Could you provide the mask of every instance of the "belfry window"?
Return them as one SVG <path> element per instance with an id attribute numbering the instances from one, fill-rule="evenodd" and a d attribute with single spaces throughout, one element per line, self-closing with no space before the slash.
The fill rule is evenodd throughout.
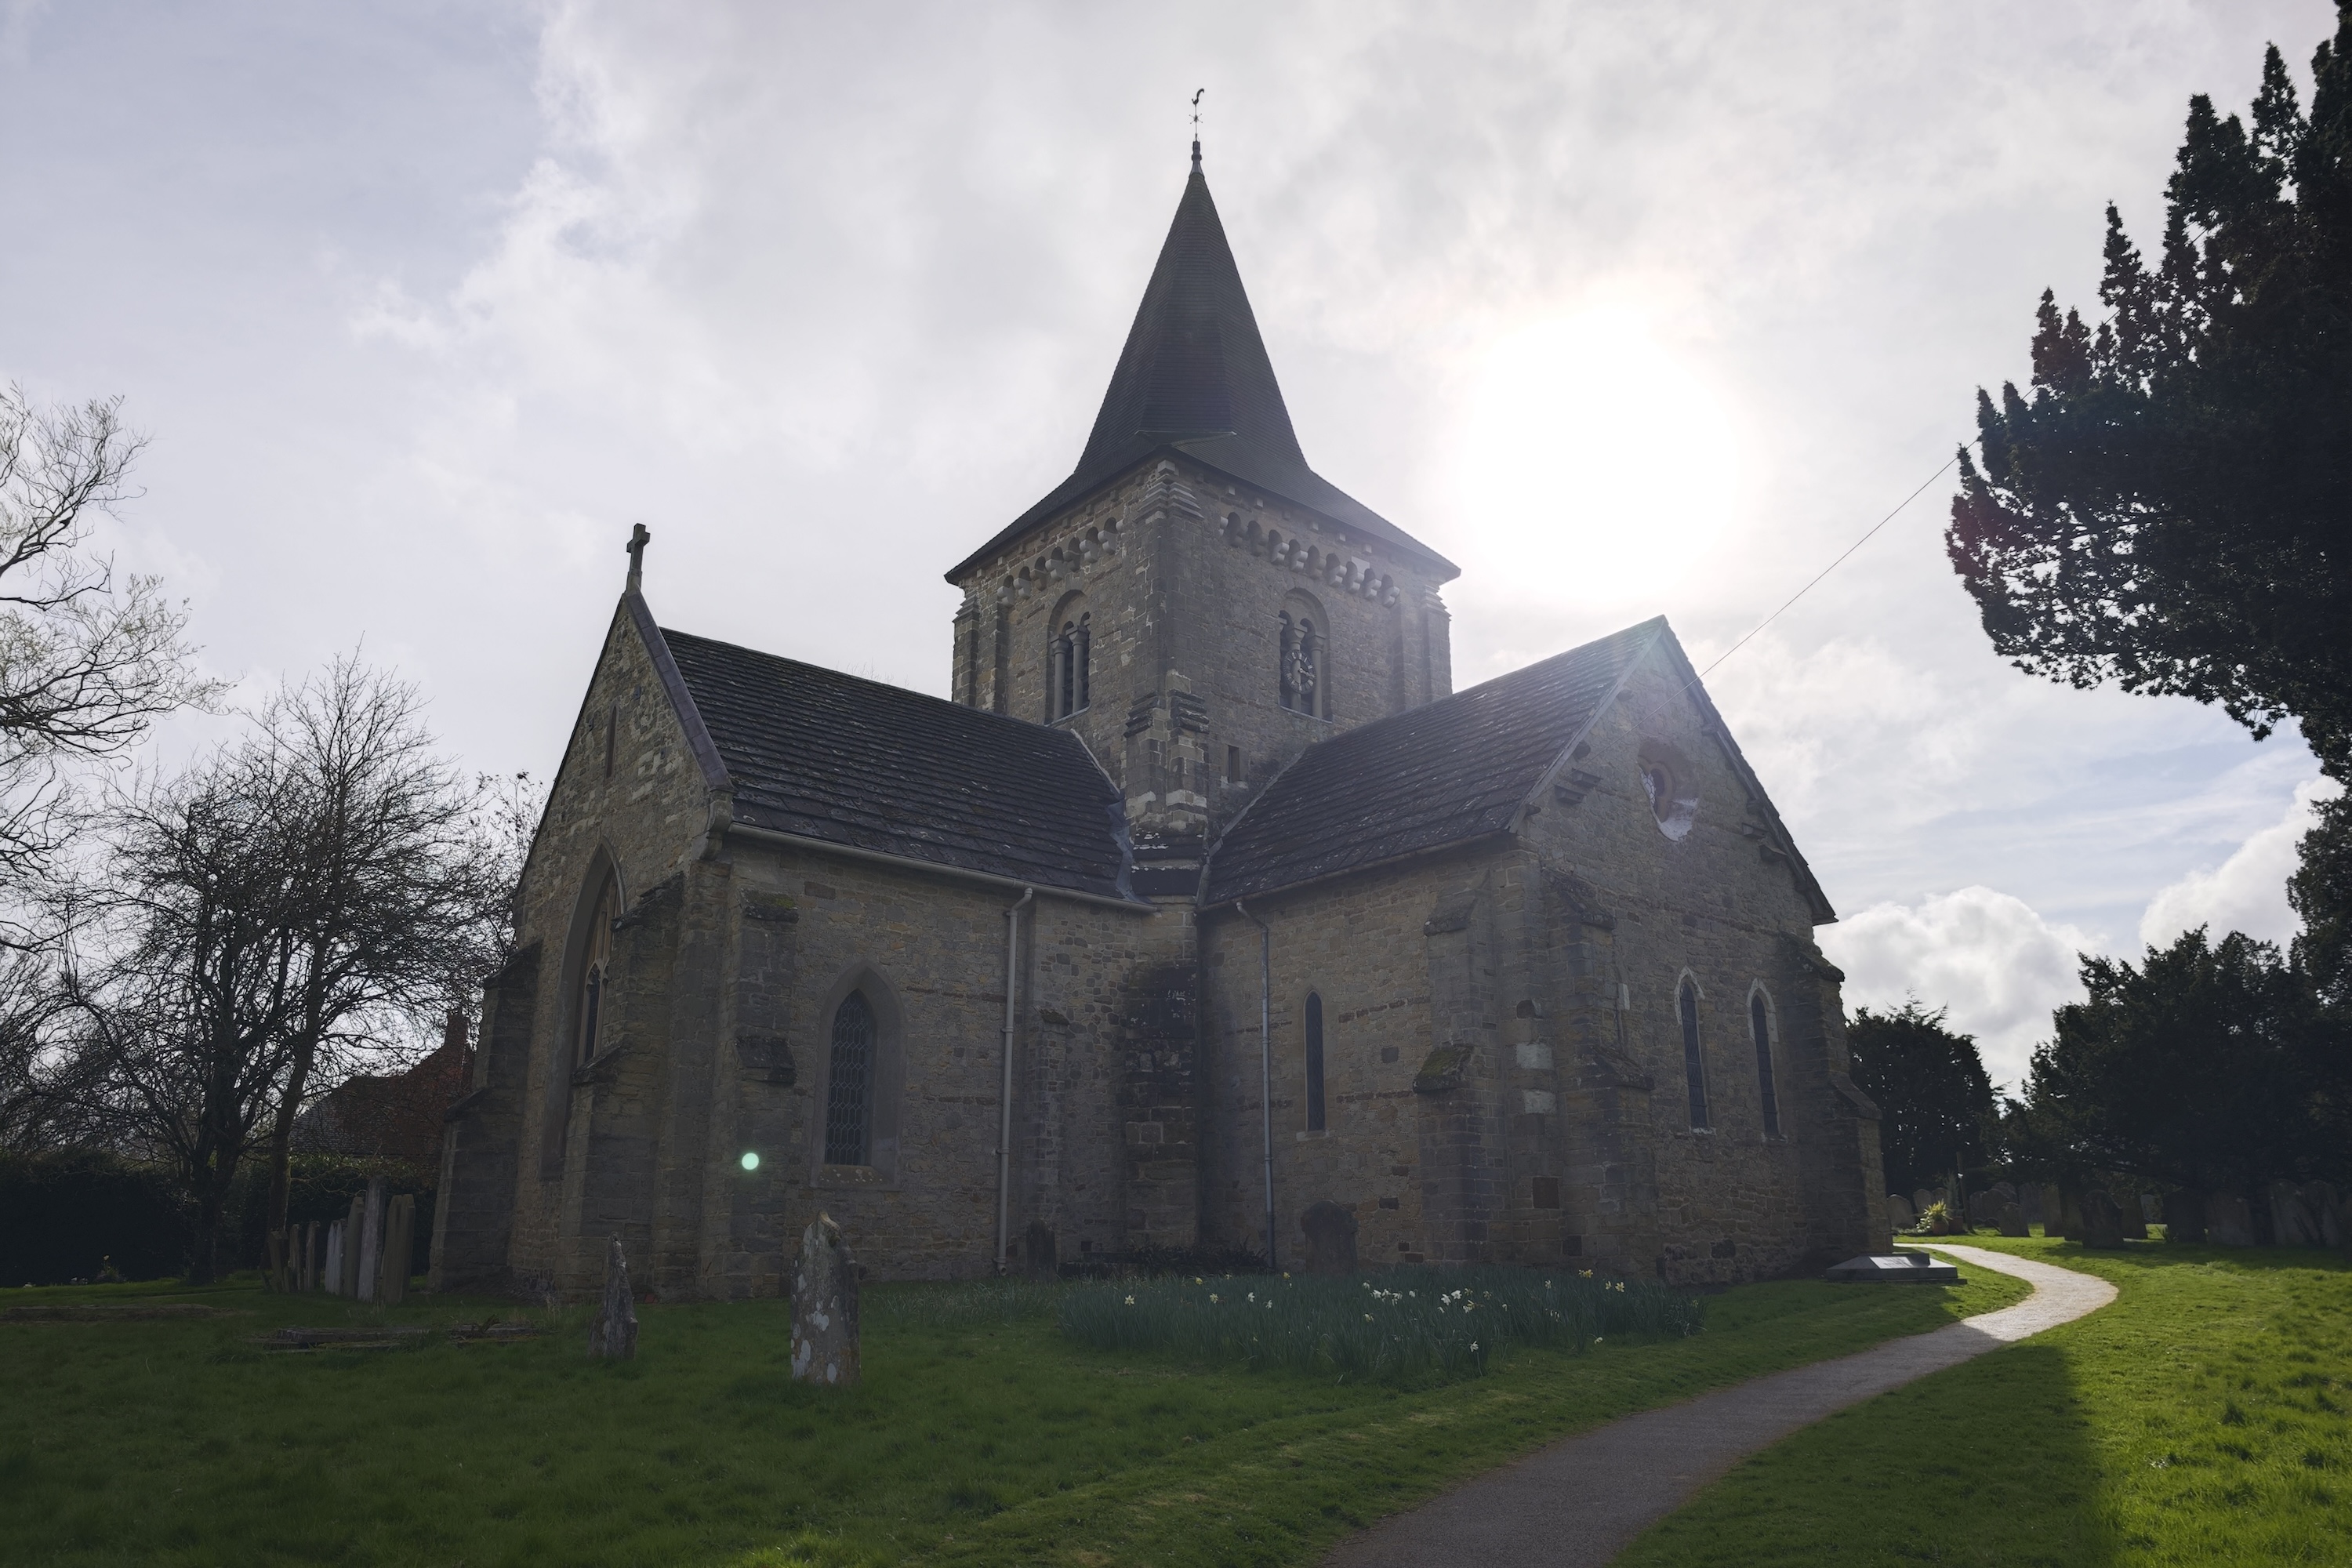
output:
<path id="1" fill-rule="evenodd" d="M 1689 1124 L 1695 1129 L 1705 1129 L 1710 1126 L 1699 1027 L 1697 989 L 1686 977 L 1679 988 L 1678 1006 L 1688 1088 Z"/>
<path id="2" fill-rule="evenodd" d="M 836 1008 L 832 1026 L 825 1129 L 825 1163 L 835 1165 L 863 1165 L 868 1163 L 873 1110 L 877 1029 L 874 1009 L 862 991 L 853 991 Z"/>
<path id="3" fill-rule="evenodd" d="M 1059 720 L 1090 706 L 1090 613 L 1081 609 L 1063 619 L 1051 642 L 1049 652 L 1049 676 L 1050 683 L 1049 717 Z"/>
<path id="4" fill-rule="evenodd" d="M 584 1066 L 596 1056 L 604 1026 L 612 956 L 612 927 L 618 917 L 616 883 L 608 872 L 591 914 L 583 955 L 576 1014 L 575 1065 Z"/>
<path id="5" fill-rule="evenodd" d="M 1282 616 L 1279 680 L 1281 702 L 1285 708 L 1312 715 L 1320 712 L 1318 704 L 1322 647 L 1313 621 L 1303 616 L 1295 617 L 1286 611 Z"/>
<path id="6" fill-rule="evenodd" d="M 1323 1010 L 1319 994 L 1310 993 L 1306 1000 L 1305 1019 L 1306 1053 L 1305 1058 L 1305 1076 L 1306 1125 L 1309 1131 L 1320 1131 L 1326 1130 L 1325 1067 Z"/>
<path id="7" fill-rule="evenodd" d="M 1750 1023 L 1756 1056 L 1763 1123 L 1767 1135 L 1778 1136 L 1780 1131 L 1772 1055 L 1769 1012 L 1764 992 L 1760 988 L 1750 994 Z"/>

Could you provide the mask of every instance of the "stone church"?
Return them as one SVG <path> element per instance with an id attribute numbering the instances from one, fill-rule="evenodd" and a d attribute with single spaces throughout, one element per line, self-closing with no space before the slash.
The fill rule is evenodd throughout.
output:
<path id="1" fill-rule="evenodd" d="M 665 1298 L 782 1294 L 803 1226 L 830 1212 L 877 1279 L 960 1279 L 1199 1247 L 1306 1262 L 1305 1218 L 1365 1268 L 1398 1262 L 1517 1261 L 1706 1285 L 1769 1277 L 1885 1246 L 1876 1109 L 1849 1079 L 1839 980 L 1811 935 L 1833 911 L 1664 620 L 1649 620 L 1461 692 L 1452 689 L 1445 558 L 1315 473 L 1304 458 L 1195 152 L 1193 167 L 1082 456 L 1068 479 L 956 563 L 950 700 L 936 699 L 663 626 L 645 593 L 642 529 L 520 888 L 517 956 L 486 983 L 469 1090 L 448 1113 L 433 1252 L 436 1287 L 595 1289 L 610 1236 Z"/>

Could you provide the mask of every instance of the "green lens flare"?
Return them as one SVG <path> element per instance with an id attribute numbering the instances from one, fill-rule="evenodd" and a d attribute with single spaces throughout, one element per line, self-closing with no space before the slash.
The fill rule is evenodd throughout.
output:
<path id="1" fill-rule="evenodd" d="M 756 1170 L 760 1163 L 760 1155 L 755 1152 L 747 1152 L 742 1154 L 740 1161 L 741 1167 L 747 1172 Z"/>

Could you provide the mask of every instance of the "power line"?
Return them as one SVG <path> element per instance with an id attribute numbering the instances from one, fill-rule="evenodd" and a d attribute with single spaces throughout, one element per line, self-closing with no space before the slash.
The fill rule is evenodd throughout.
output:
<path id="1" fill-rule="evenodd" d="M 1780 606 L 1699 673 L 1698 679 L 1703 679 L 1801 598 L 1937 481 L 1958 459 L 1958 450 L 1948 459 L 1875 524 Z"/>

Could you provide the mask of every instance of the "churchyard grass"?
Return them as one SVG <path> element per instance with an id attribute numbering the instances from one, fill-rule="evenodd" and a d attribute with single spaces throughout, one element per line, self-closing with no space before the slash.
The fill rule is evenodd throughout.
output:
<path id="1" fill-rule="evenodd" d="M 1061 1301 L 1057 1320 L 1066 1337 L 1100 1350 L 1171 1352 L 1192 1359 L 1413 1386 L 1480 1375 L 1510 1347 L 1533 1346 L 1580 1353 L 1612 1335 L 1624 1339 L 1682 1338 L 1699 1331 L 1704 1310 L 1699 1298 L 1651 1283 L 1597 1279 L 1588 1272 L 1488 1267 L 1456 1269 L 1420 1267 L 1351 1277 L 1197 1278 L 1097 1286 L 1073 1290 Z"/>
<path id="2" fill-rule="evenodd" d="M 865 1306 L 865 1384 L 846 1391 L 790 1382 L 787 1309 L 779 1301 L 644 1306 L 635 1361 L 590 1363 L 583 1312 L 425 1297 L 387 1310 L 321 1297 L 268 1297 L 247 1281 L 185 1292 L 169 1285 L 0 1291 L 0 1307 L 106 1302 L 204 1302 L 234 1315 L 194 1321 L 0 1322 L 0 1562 L 74 1564 L 341 1563 L 840 1565 L 889 1563 L 1241 1564 L 1305 1563 L 1344 1532 L 1559 1435 L 1759 1373 L 1855 1350 L 2020 1298 L 2016 1281 L 1979 1275 L 1959 1289 L 1873 1289 L 1800 1281 L 1748 1287 L 1706 1299 L 1705 1330 L 1690 1337 L 1565 1351 L 1518 1348 L 1489 1361 L 1481 1377 L 1417 1389 L 1162 1352 L 1092 1350 L 1060 1334 L 1054 1314 L 1076 1287 L 1003 1284 L 868 1288 Z M 391 1349 L 277 1352 L 253 1342 L 282 1324 L 446 1326 L 496 1310 L 551 1331 L 514 1343 L 462 1342 L 431 1332 Z"/>
<path id="3" fill-rule="evenodd" d="M 2352 1563 L 2352 1266 L 2317 1249 L 2237 1249 L 2132 1242 L 2120 1251 L 2089 1251 L 2072 1242 L 1976 1236 L 1951 1239 L 2080 1268 L 2117 1285 L 2116 1301 L 2092 1315 L 1848 1410 L 1760 1455 L 1648 1532 L 1620 1560 L 1624 1568 L 1925 1563 L 2017 1568 L 2155 1568 L 2193 1564 L 2334 1564 Z"/>

